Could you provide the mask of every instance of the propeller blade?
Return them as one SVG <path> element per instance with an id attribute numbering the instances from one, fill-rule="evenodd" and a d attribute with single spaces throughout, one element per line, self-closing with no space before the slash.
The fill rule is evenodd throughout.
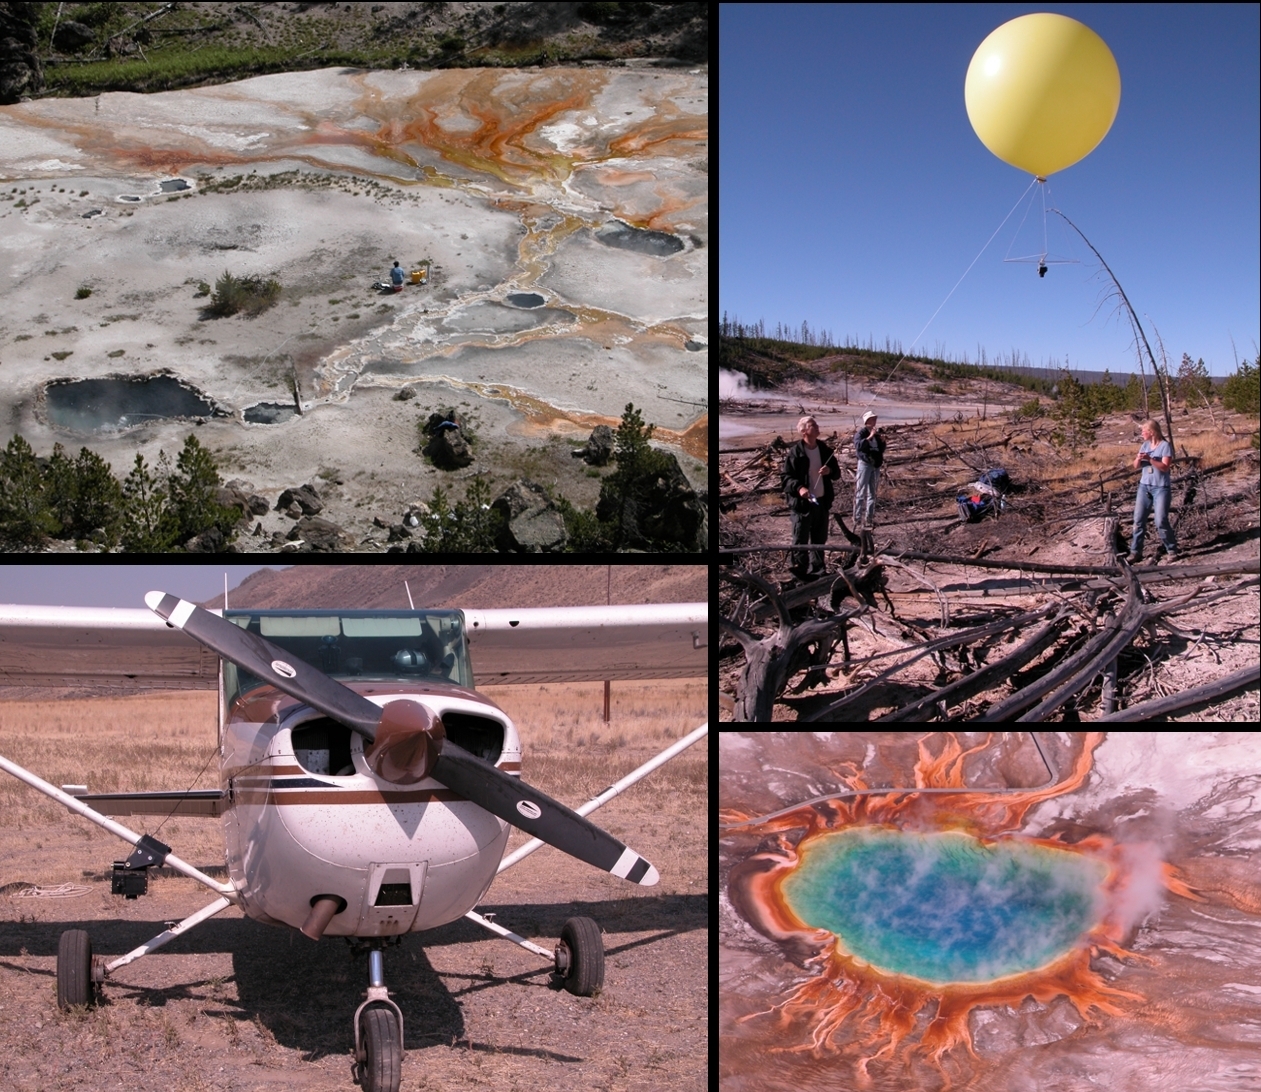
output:
<path id="1" fill-rule="evenodd" d="M 380 776 L 394 783 L 410 784 L 431 776 L 450 789 L 516 827 L 593 866 L 643 886 L 656 885 L 660 875 L 646 860 L 585 818 L 517 778 L 512 777 L 448 740 L 441 720 L 418 702 L 399 698 L 380 707 L 269 641 L 176 596 L 154 591 L 145 594 L 146 605 L 159 616 L 217 654 L 362 735 L 372 746 L 365 748 L 365 758 Z"/>
<path id="2" fill-rule="evenodd" d="M 368 741 L 374 741 L 382 713 L 380 707 L 263 638 L 178 597 L 152 590 L 145 597 L 146 605 L 171 625 L 182 630 L 199 643 L 281 691 L 301 700 L 362 735 Z"/>
<path id="3" fill-rule="evenodd" d="M 433 774 L 438 781 L 510 824 L 584 862 L 619 877 L 644 886 L 653 886 L 660 880 L 657 870 L 643 858 L 606 832 L 562 804 L 517 778 L 511 777 L 444 738 Z"/>

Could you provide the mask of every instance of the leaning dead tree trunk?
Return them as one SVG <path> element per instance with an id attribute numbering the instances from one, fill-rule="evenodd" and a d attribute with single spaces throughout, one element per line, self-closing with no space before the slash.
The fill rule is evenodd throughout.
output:
<path id="1" fill-rule="evenodd" d="M 756 588 L 775 606 L 779 622 L 776 633 L 762 640 L 734 623 L 720 617 L 720 626 L 739 640 L 744 650 L 746 662 L 738 681 L 734 720 L 750 722 L 771 722 L 775 701 L 784 690 L 789 679 L 799 670 L 809 667 L 823 668 L 827 663 L 849 617 L 868 608 L 864 602 L 822 619 L 814 619 L 794 624 L 788 609 L 777 590 L 761 577 L 751 573 L 737 571 L 726 574 L 727 579 Z"/>
<path id="2" fill-rule="evenodd" d="M 1238 691 L 1256 687 L 1261 678 L 1261 665 L 1254 664 L 1227 675 L 1210 683 L 1163 698 L 1137 704 L 1124 710 L 1099 717 L 1096 722 L 1137 722 L 1155 719 L 1217 701 Z"/>

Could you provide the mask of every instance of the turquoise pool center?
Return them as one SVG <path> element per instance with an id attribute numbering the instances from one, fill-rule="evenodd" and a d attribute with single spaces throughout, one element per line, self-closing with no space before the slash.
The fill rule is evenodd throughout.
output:
<path id="1" fill-rule="evenodd" d="M 1072 948 L 1100 920 L 1106 864 L 1081 854 L 1009 839 L 987 845 L 962 832 L 916 833 L 872 827 L 825 834 L 803 845 L 799 866 L 781 882 L 781 892 L 800 921 L 839 936 L 846 950 L 880 970 L 937 984 L 983 982 L 1043 967 Z"/>

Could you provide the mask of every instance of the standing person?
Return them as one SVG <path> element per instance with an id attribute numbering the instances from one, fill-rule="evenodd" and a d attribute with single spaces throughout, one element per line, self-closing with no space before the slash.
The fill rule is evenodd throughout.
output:
<path id="1" fill-rule="evenodd" d="M 1169 561 L 1178 560 L 1178 553 L 1173 531 L 1168 520 L 1171 493 L 1169 473 L 1173 455 L 1172 445 L 1164 438 L 1159 424 L 1154 419 L 1142 423 L 1143 442 L 1133 464 L 1135 469 L 1143 468 L 1135 504 L 1133 533 L 1128 563 L 1134 564 L 1141 560 L 1145 534 L 1145 524 L 1148 513 L 1154 508 L 1156 529 Z"/>
<path id="2" fill-rule="evenodd" d="M 839 475 L 839 467 L 830 446 L 818 440 L 819 430 L 814 416 L 802 416 L 796 427 L 803 438 L 788 449 L 782 479 L 782 488 L 791 513 L 794 545 L 823 544 L 828 540 L 827 516 L 833 500 L 833 479 Z M 824 570 L 823 551 L 795 551 L 791 571 L 801 579 Z"/>
<path id="3" fill-rule="evenodd" d="M 856 532 L 874 529 L 875 503 L 879 472 L 886 445 L 881 429 L 877 427 L 877 415 L 869 410 L 863 415 L 862 424 L 855 437 L 854 446 L 857 458 L 857 468 L 853 512 L 853 519 Z"/>

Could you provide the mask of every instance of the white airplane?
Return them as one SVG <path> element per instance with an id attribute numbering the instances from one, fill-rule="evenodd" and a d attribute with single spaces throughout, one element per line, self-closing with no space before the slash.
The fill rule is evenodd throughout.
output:
<path id="1" fill-rule="evenodd" d="M 472 658 L 482 681 L 523 682 L 707 676 L 707 604 L 506 610 L 206 610 L 171 595 L 153 591 L 144 597 L 149 611 L 0 605 L 0 685 L 110 684 L 167 689 L 218 686 L 220 789 L 183 792 L 91 794 L 86 786 L 54 786 L 1 756 L 0 768 L 136 847 L 128 859 L 114 864 L 113 891 L 131 898 L 146 892 L 147 868 L 164 865 L 212 889 L 216 900 L 135 950 L 113 959 L 93 955 L 87 931 L 70 929 L 60 936 L 56 993 L 61 1008 L 92 1004 L 109 975 L 233 905 L 255 921 L 295 928 L 311 939 L 342 935 L 369 954 L 369 986 L 353 1019 L 358 1077 L 366 1092 L 398 1092 L 403 1050 L 403 1016 L 384 984 L 383 949 L 405 935 L 466 918 L 546 959 L 569 992 L 591 996 L 603 984 L 604 956 L 599 927 L 591 918 L 570 918 L 550 951 L 473 912 L 497 874 L 546 843 L 630 882 L 651 887 L 660 877 L 649 862 L 583 817 L 707 734 L 704 724 L 575 811 L 520 781 L 521 745 L 508 714 L 473 688 Z M 107 816 L 132 814 L 221 816 L 229 881 L 222 883 L 184 861 L 154 837 L 134 832 Z M 505 859 L 510 824 L 535 837 Z"/>

